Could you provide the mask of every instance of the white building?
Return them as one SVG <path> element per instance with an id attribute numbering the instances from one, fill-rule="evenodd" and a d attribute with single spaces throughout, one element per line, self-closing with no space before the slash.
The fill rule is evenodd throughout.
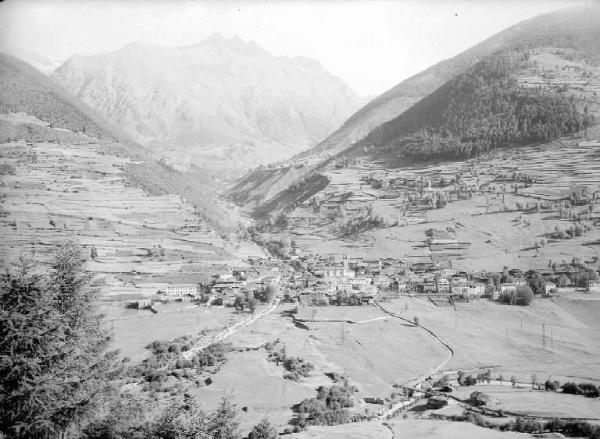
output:
<path id="1" fill-rule="evenodd" d="M 192 295 L 196 295 L 200 292 L 197 284 L 173 284 L 166 287 L 166 294 L 175 296 Z"/>

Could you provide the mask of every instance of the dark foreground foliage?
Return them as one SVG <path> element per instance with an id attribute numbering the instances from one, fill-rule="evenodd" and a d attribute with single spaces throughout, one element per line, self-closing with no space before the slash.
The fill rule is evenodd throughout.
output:
<path id="1" fill-rule="evenodd" d="M 109 338 L 101 329 L 100 316 L 94 313 L 92 303 L 95 292 L 87 287 L 88 277 L 83 274 L 82 267 L 84 261 L 74 244 L 66 244 L 58 252 L 47 275 L 37 275 L 32 261 L 23 260 L 15 270 L 7 270 L 0 278 L 0 432 L 11 438 L 53 437 L 69 432 L 76 432 L 99 402 L 111 394 L 111 380 L 117 377 L 121 369 L 116 359 L 116 352 L 107 352 Z"/>

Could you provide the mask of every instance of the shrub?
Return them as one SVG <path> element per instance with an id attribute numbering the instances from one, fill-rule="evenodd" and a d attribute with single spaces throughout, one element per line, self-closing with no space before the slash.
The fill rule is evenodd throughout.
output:
<path id="1" fill-rule="evenodd" d="M 600 396 L 600 392 L 599 388 L 595 385 L 591 383 L 580 383 L 579 386 L 583 393 L 586 397 L 596 398 Z"/>
<path id="2" fill-rule="evenodd" d="M 552 381 L 549 379 L 544 383 L 545 390 L 550 391 L 557 391 L 560 387 L 560 383 L 557 381 Z"/>
<path id="3" fill-rule="evenodd" d="M 583 391 L 576 383 L 572 382 L 567 382 L 561 386 L 563 393 L 568 394 L 582 395 Z"/>
<path id="4" fill-rule="evenodd" d="M 533 293 L 532 289 L 528 286 L 521 286 L 517 287 L 515 304 L 522 306 L 530 305 L 533 299 Z"/>

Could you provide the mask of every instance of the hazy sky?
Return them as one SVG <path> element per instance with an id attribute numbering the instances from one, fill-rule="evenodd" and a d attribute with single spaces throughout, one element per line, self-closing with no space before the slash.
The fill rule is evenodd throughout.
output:
<path id="1" fill-rule="evenodd" d="M 217 32 L 227 37 L 237 35 L 246 40 L 252 40 L 274 54 L 292 56 L 300 55 L 318 59 L 327 70 L 343 79 L 361 96 L 379 94 L 406 78 L 441 60 L 452 56 L 503 29 L 522 20 L 548 11 L 579 5 L 577 0 L 462 0 L 376 1 L 371 0 L 339 1 L 330 0 L 244 1 L 134 0 L 72 0 L 68 1 L 36 0 L 6 0 L 0 4 L 0 50 L 17 54 L 36 53 L 61 61 L 73 54 L 91 54 L 115 50 L 132 41 L 141 41 L 167 46 L 192 45 Z"/>

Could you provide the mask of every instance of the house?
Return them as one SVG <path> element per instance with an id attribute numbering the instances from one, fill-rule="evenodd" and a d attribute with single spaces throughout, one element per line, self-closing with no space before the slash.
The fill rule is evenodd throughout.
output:
<path id="1" fill-rule="evenodd" d="M 546 282 L 545 285 L 545 295 L 549 296 L 550 295 L 555 294 L 557 291 L 557 287 L 555 283 L 550 282 Z"/>
<path id="2" fill-rule="evenodd" d="M 145 309 L 150 308 L 152 303 L 150 299 L 139 299 L 136 301 L 136 305 L 138 309 Z"/>
<path id="3" fill-rule="evenodd" d="M 404 294 L 408 292 L 408 282 L 402 279 L 398 279 L 397 282 L 397 289 L 398 293 Z"/>
<path id="4" fill-rule="evenodd" d="M 351 278 L 355 277 L 355 271 L 348 268 L 344 266 L 320 266 L 314 268 L 313 271 L 315 275 L 325 278 L 337 278 L 335 277 Z"/>
<path id="5" fill-rule="evenodd" d="M 451 288 L 450 287 L 450 281 L 444 278 L 439 278 L 441 279 L 437 279 L 436 284 L 437 282 L 437 292 L 442 293 L 449 293 Z"/>
<path id="6" fill-rule="evenodd" d="M 370 295 L 365 295 L 360 297 L 360 301 L 362 305 L 370 305 L 374 304 L 374 296 Z"/>
<path id="7" fill-rule="evenodd" d="M 351 290 L 353 285 L 350 279 L 343 278 L 339 278 L 334 282 L 335 288 L 336 290 L 341 291 L 347 291 Z"/>
<path id="8" fill-rule="evenodd" d="M 199 288 L 197 284 L 173 284 L 166 287 L 166 294 L 170 296 L 177 296 L 192 295 L 194 296 L 199 294 Z"/>
<path id="9" fill-rule="evenodd" d="M 232 281 L 228 282 L 223 282 L 217 283 L 211 286 L 210 290 L 212 294 L 218 294 L 222 293 L 227 290 L 233 290 L 237 292 L 240 288 L 242 284 L 239 282 Z"/>
<path id="10" fill-rule="evenodd" d="M 434 263 L 432 262 L 416 262 L 411 265 L 411 270 L 416 273 L 420 274 L 421 273 L 425 273 L 434 271 L 436 267 Z"/>
<path id="11" fill-rule="evenodd" d="M 466 283 L 463 283 L 459 284 L 453 284 L 451 290 L 452 294 L 456 295 L 465 296 L 469 295 L 470 288 L 468 284 Z"/>
<path id="12" fill-rule="evenodd" d="M 437 293 L 436 283 L 434 279 L 425 279 L 421 282 L 420 287 L 420 292 L 425 293 Z"/>
<path id="13" fill-rule="evenodd" d="M 358 277 L 351 279 L 349 279 L 353 289 L 356 289 L 361 290 L 372 283 L 372 278 L 362 276 L 364 277 Z"/>
<path id="14" fill-rule="evenodd" d="M 378 275 L 373 277 L 373 285 L 380 287 L 388 287 L 391 285 L 392 279 L 389 277 L 385 275 Z"/>
<path id="15" fill-rule="evenodd" d="M 500 285 L 500 289 L 499 291 L 501 295 L 511 295 L 516 293 L 518 285 L 517 283 L 501 283 Z"/>
<path id="16" fill-rule="evenodd" d="M 590 293 L 600 293 L 600 282 L 598 281 L 588 281 L 587 288 L 586 286 L 586 291 Z"/>
<path id="17" fill-rule="evenodd" d="M 474 282 L 470 285 L 469 290 L 469 294 L 470 296 L 474 296 L 481 297 L 485 295 L 487 291 L 487 284 L 483 282 Z"/>
<path id="18" fill-rule="evenodd" d="M 442 278 L 449 278 L 455 274 L 456 273 L 454 269 L 450 268 L 443 268 L 438 271 L 439 276 Z"/>

